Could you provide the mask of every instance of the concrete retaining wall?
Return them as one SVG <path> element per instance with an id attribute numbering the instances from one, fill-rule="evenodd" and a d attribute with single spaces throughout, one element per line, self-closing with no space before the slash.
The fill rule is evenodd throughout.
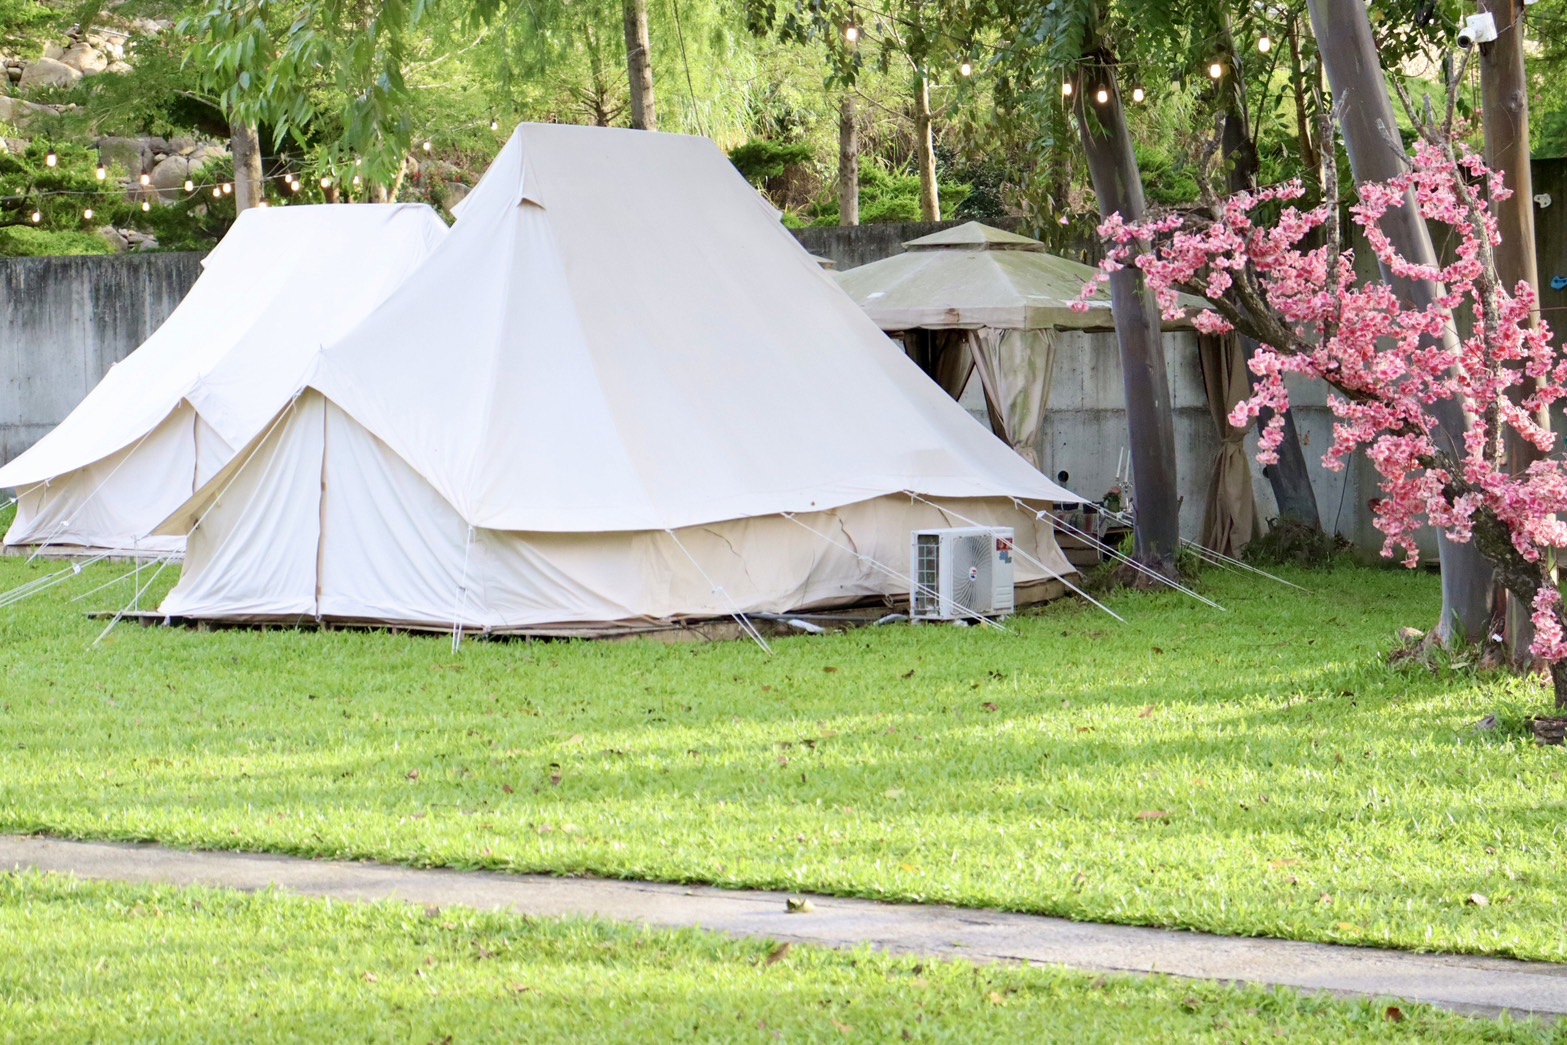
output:
<path id="1" fill-rule="evenodd" d="M 84 257 L 0 259 L 0 461 L 10 460 L 37 441 L 78 404 L 112 366 L 142 343 L 170 314 L 200 274 L 200 254 L 164 253 Z"/>

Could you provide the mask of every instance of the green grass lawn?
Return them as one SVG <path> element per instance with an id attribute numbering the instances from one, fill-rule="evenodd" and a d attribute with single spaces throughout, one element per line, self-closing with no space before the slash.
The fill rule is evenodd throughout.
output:
<path id="1" fill-rule="evenodd" d="M 1074 603 L 1010 622 L 1008 631 L 898 626 L 776 641 L 772 658 L 746 642 L 699 645 L 468 642 L 455 656 L 448 640 L 366 633 L 200 632 L 121 625 L 102 645 L 81 610 L 122 604 L 128 584 L 73 605 L 69 600 L 124 568 L 101 568 L 0 616 L 0 830 L 469 867 L 691 881 L 962 904 L 1227 933 L 1567 960 L 1567 750 L 1538 748 L 1521 730 L 1522 709 L 1548 703 L 1543 687 L 1386 665 L 1397 627 L 1429 623 L 1440 599 L 1434 576 L 1353 568 L 1322 575 L 1292 574 L 1312 595 L 1227 573 L 1208 573 L 1202 587 L 1232 611 L 1220 614 L 1179 596 L 1116 595 L 1126 626 Z M 58 567 L 0 560 L 0 589 Z M 1499 710 L 1504 728 L 1478 733 L 1472 724 Z"/>
<path id="2" fill-rule="evenodd" d="M 396 904 L 360 905 L 213 890 L 105 885 L 27 874 L 0 877 L 0 1041 L 642 1041 L 1085 1041 L 1290 1040 L 1549 1041 L 1553 1033 L 1539 1024 L 1473 1020 L 1414 1005 L 1341 1000 L 1164 978 L 1104 978 L 1058 970 L 936 962 L 724 938 L 692 931 L 653 931 L 589 921 L 552 921 Z"/>

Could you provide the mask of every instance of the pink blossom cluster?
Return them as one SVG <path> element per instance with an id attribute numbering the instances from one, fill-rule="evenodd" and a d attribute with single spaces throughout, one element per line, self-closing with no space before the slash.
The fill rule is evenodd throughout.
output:
<path id="1" fill-rule="evenodd" d="M 1567 360 L 1553 344 L 1548 326 L 1530 323 L 1538 302 L 1529 284 L 1496 286 L 1489 250 L 1502 242 L 1489 201 L 1510 196 L 1499 175 L 1461 144 L 1451 152 L 1421 142 L 1408 172 L 1385 183 L 1363 185 L 1350 214 L 1382 268 L 1400 279 L 1434 282 L 1439 290 L 1429 307 L 1410 307 L 1386 281 L 1356 277 L 1353 253 L 1323 242 L 1334 218 L 1326 205 L 1302 210 L 1305 188 L 1299 181 L 1223 199 L 1210 216 L 1170 215 L 1135 223 L 1112 214 L 1099 228 L 1109 254 L 1072 307 L 1084 309 L 1114 271 L 1135 264 L 1168 320 L 1185 316 L 1178 292 L 1195 292 L 1245 315 L 1236 280 L 1246 277 L 1289 336 L 1287 344 L 1262 344 L 1249 363 L 1257 378 L 1253 394 L 1233 407 L 1231 423 L 1242 427 L 1267 409 L 1274 414 L 1260 436 L 1259 461 L 1276 462 L 1291 375 L 1322 380 L 1334 390 L 1328 401 L 1337 421 L 1323 464 L 1336 470 L 1361 449 L 1377 470 L 1382 495 L 1374 505 L 1388 558 L 1402 548 L 1407 566 L 1418 563 L 1417 531 L 1433 525 L 1457 541 L 1468 541 L 1481 512 L 1500 522 L 1520 557 L 1541 567 L 1541 596 L 1534 601 L 1535 653 L 1550 662 L 1567 658 L 1560 600 L 1546 570 L 1549 551 L 1567 547 L 1567 473 L 1557 458 L 1536 461 L 1520 474 L 1508 473 L 1504 449 L 1506 432 L 1513 432 L 1545 453 L 1555 448 L 1555 436 L 1534 418 L 1567 392 Z M 1448 264 L 1417 263 L 1402 256 L 1379 224 L 1391 210 L 1413 206 L 1428 223 L 1450 229 L 1456 246 Z M 1460 447 L 1449 444 L 1436 418 L 1438 404 L 1456 405 L 1471 422 Z M 1211 308 L 1190 317 L 1201 332 L 1228 333 L 1232 322 Z M 1457 337 L 1453 315 L 1466 312 L 1472 320 L 1470 336 Z M 1532 380 L 1530 393 L 1515 402 L 1526 377 Z"/>

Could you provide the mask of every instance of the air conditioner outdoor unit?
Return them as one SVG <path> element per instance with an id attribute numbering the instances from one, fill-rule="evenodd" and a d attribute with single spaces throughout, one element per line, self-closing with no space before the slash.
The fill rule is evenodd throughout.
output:
<path id="1" fill-rule="evenodd" d="M 910 602 L 910 618 L 933 620 L 972 620 L 975 616 L 994 617 L 1011 613 L 1015 609 L 1013 552 L 1014 530 L 1009 527 L 970 527 L 913 531 L 911 542 L 911 576 L 914 582 Z"/>

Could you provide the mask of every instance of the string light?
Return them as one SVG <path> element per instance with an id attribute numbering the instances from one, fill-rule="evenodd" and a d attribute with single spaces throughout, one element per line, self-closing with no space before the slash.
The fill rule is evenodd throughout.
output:
<path id="1" fill-rule="evenodd" d="M 151 203 L 148 201 L 143 201 L 141 205 L 142 212 L 149 212 L 151 209 Z"/>
<path id="2" fill-rule="evenodd" d="M 144 187 L 149 186 L 151 181 L 150 174 L 146 173 L 140 174 L 139 182 Z"/>
<path id="3" fill-rule="evenodd" d="M 845 27 L 844 32 L 844 36 L 847 42 L 852 43 L 856 42 L 859 36 L 859 31 L 858 26 L 850 25 Z"/>
<path id="4" fill-rule="evenodd" d="M 332 179 L 324 175 L 320 180 L 320 187 L 323 189 L 329 189 L 332 184 Z"/>
<path id="5" fill-rule="evenodd" d="M 231 194 L 233 188 L 232 183 L 224 182 L 221 187 L 221 194 L 226 195 Z"/>
<path id="6" fill-rule="evenodd" d="M 499 128 L 499 121 L 493 118 L 490 122 L 490 127 L 491 131 L 497 131 Z"/>
<path id="7" fill-rule="evenodd" d="M 362 178 L 356 174 L 352 180 L 352 184 L 354 188 L 358 188 L 362 186 Z"/>
<path id="8" fill-rule="evenodd" d="M 1270 37 L 1264 33 L 1259 39 L 1257 45 L 1259 51 L 1265 53 L 1271 50 L 1272 43 Z"/>
<path id="9" fill-rule="evenodd" d="M 183 188 L 187 193 L 193 191 L 195 187 L 193 180 L 187 178 L 184 183 Z"/>
<path id="10" fill-rule="evenodd" d="M 293 180 L 288 180 L 286 183 L 291 193 L 297 193 L 300 187 L 300 183 Z"/>
<path id="11" fill-rule="evenodd" d="M 45 160 L 46 166 L 52 168 L 56 167 L 58 163 L 58 157 L 55 151 L 51 148 L 46 155 Z"/>
<path id="12" fill-rule="evenodd" d="M 105 181 L 107 177 L 107 171 L 105 166 L 101 163 L 96 167 L 96 177 L 98 181 Z"/>
<path id="13" fill-rule="evenodd" d="M 1073 88 L 1070 81 L 1063 81 L 1061 88 L 1061 92 L 1063 96 L 1070 96 L 1073 92 Z"/>
<path id="14" fill-rule="evenodd" d="M 427 140 L 422 143 L 422 148 L 425 153 L 431 152 L 433 146 L 431 141 Z"/>
<path id="15" fill-rule="evenodd" d="M 1102 87 L 1098 89 L 1096 96 L 1096 102 L 1101 105 L 1107 103 L 1109 99 L 1108 90 Z"/>
<path id="16" fill-rule="evenodd" d="M 1139 103 L 1143 102 L 1146 96 L 1144 89 L 1139 85 L 1132 90 L 1132 99 L 1135 103 Z"/>
<path id="17" fill-rule="evenodd" d="M 960 64 L 959 71 L 961 76 L 966 77 L 970 76 L 972 73 L 972 66 L 970 62 L 965 61 Z"/>
<path id="18" fill-rule="evenodd" d="M 221 187 L 215 185 L 212 189 L 212 194 L 214 198 L 221 198 L 223 194 Z"/>
<path id="19" fill-rule="evenodd" d="M 94 213 L 93 208 L 89 207 L 85 209 L 83 214 L 84 220 L 92 220 Z"/>
<path id="20" fill-rule="evenodd" d="M 31 215 L 31 219 L 34 224 L 40 223 L 42 219 L 42 215 L 40 211 L 34 210 Z"/>
<path id="21" fill-rule="evenodd" d="M 1208 69 L 1208 73 L 1211 78 L 1216 80 L 1221 79 L 1224 71 L 1222 64 L 1218 62 L 1213 62 Z"/>
<path id="22" fill-rule="evenodd" d="M 265 200 L 261 200 L 255 205 L 259 208 L 267 208 L 271 206 L 269 202 Z"/>

